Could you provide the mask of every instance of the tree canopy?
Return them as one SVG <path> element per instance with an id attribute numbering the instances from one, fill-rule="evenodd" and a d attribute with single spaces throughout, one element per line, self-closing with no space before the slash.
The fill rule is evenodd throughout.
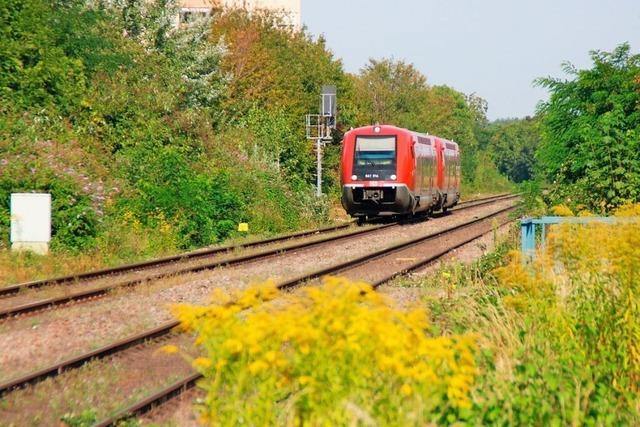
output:
<path id="1" fill-rule="evenodd" d="M 580 70 L 569 64 L 565 64 L 565 70 L 569 75 L 570 79 L 542 78 L 537 83 L 550 91 L 550 100 L 541 105 L 543 136 L 537 155 L 541 171 L 550 181 L 565 188 L 566 194 L 572 194 L 596 210 L 605 211 L 622 204 L 640 200 L 640 55 L 632 55 L 629 44 L 622 44 L 611 52 L 595 51 L 591 53 L 593 68 Z"/>
<path id="2" fill-rule="evenodd" d="M 540 127 L 538 118 L 527 117 L 523 119 L 515 119 L 499 120 L 488 125 L 481 136 L 481 146 L 489 152 L 500 173 L 517 183 L 534 179 L 536 166 L 535 153 L 540 141 Z"/>
<path id="3" fill-rule="evenodd" d="M 360 125 L 371 124 L 377 122 L 391 124 L 417 131 L 432 134 L 458 142 L 463 153 L 462 162 L 462 171 L 465 190 L 474 190 L 483 186 L 490 191 L 501 191 L 508 187 L 506 180 L 500 177 L 488 154 L 480 151 L 478 144 L 479 136 L 487 125 L 486 113 L 487 109 L 486 101 L 475 95 L 466 95 L 448 86 L 432 86 L 427 83 L 427 78 L 411 64 L 390 59 L 372 60 L 357 75 L 353 76 L 356 111 L 356 123 Z"/>

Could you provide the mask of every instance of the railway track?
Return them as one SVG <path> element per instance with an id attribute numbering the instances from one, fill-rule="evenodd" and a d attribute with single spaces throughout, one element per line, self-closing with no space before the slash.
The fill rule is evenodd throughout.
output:
<path id="1" fill-rule="evenodd" d="M 516 207 L 508 207 L 480 218 L 408 241 L 352 260 L 293 279 L 278 284 L 278 288 L 282 290 L 294 287 L 329 274 L 341 273 L 373 262 L 377 262 L 386 257 L 395 257 L 407 249 L 417 253 L 420 246 L 449 234 L 459 232 L 492 219 L 513 211 Z M 203 379 L 202 375 L 194 371 L 179 380 L 107 418 L 95 424 L 94 427 L 110 427 L 133 417 L 141 416 L 188 391 L 194 388 L 198 380 Z M 383 274 L 375 280 L 369 282 L 376 289 L 398 277 L 416 270 L 440 258 L 454 250 L 484 235 L 491 230 L 492 224 L 488 229 L 480 227 L 471 233 L 423 257 L 417 257 L 410 264 Z M 508 218 L 500 220 L 498 227 L 509 223 L 513 220 Z"/>
<path id="2" fill-rule="evenodd" d="M 0 320 L 61 306 L 102 297 L 117 289 L 126 288 L 172 276 L 203 271 L 225 266 L 244 264 L 277 256 L 283 253 L 314 247 L 356 237 L 386 229 L 400 226 L 403 222 L 396 221 L 372 226 L 325 237 L 320 236 L 347 229 L 351 224 L 342 225 L 295 233 L 254 242 L 190 252 L 185 254 L 85 273 L 19 284 L 0 289 L 0 316 Z M 467 209 L 517 197 L 517 195 L 501 195 L 465 202 L 456 207 L 454 211 Z M 36 296 L 25 301 L 21 297 L 25 291 L 57 286 L 65 288 L 60 295 L 49 297 L 40 297 Z M 237 250 L 271 245 L 292 240 L 295 242 L 282 246 L 277 246 L 254 253 L 216 258 L 220 254 L 229 254 Z M 118 281 L 110 280 L 123 275 L 144 272 L 154 268 L 161 270 Z M 96 278 L 104 278 L 105 284 L 91 284 Z M 294 241 L 310 236 L 320 238 L 298 242 Z M 69 291 L 69 286 L 75 286 L 79 290 Z M 196 264 L 188 264 L 194 260 Z"/>
<path id="3" fill-rule="evenodd" d="M 325 275 L 356 271 L 358 267 L 386 259 L 388 263 L 394 259 L 409 259 L 397 257 L 404 251 L 431 253 L 428 257 L 413 260 L 410 264 L 397 265 L 393 270 L 385 267 L 382 276 L 370 280 L 376 287 L 391 280 L 398 275 L 412 271 L 477 238 L 487 232 L 487 221 L 505 214 L 515 207 L 510 207 L 473 220 L 433 233 L 381 250 L 292 279 L 279 283 L 279 289 L 285 289 L 300 285 Z M 178 322 L 169 322 L 156 328 L 114 343 L 86 354 L 75 357 L 13 380 L 0 384 L 0 396 L 14 389 L 24 387 L 81 366 L 92 360 L 101 359 L 124 351 L 132 347 L 163 337 L 170 337 Z M 126 409 L 112 418 L 97 425 L 108 425 L 131 414 L 138 415 L 143 413 L 167 399 L 194 385 L 198 378 L 198 374 L 192 374 L 175 383 L 170 387 L 161 391 Z M 417 246 L 431 244 L 436 240 L 461 230 L 467 234 L 465 238 L 459 239 L 438 251 L 427 252 L 416 250 Z M 493 198 L 494 202 L 499 198 Z"/>

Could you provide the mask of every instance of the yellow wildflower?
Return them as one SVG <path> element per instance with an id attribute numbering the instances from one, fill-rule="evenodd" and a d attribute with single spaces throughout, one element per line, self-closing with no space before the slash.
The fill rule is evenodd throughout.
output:
<path id="1" fill-rule="evenodd" d="M 192 363 L 192 366 L 197 369 L 206 369 L 212 366 L 212 362 L 210 359 L 203 357 L 199 357 L 195 359 L 194 359 Z"/>
<path id="2" fill-rule="evenodd" d="M 276 361 L 277 357 L 277 353 L 274 351 L 269 351 L 265 354 L 265 358 L 268 362 L 272 363 Z"/>
<path id="3" fill-rule="evenodd" d="M 300 385 L 304 386 L 313 382 L 313 378 L 309 376 L 300 376 L 298 379 L 298 383 L 299 381 Z"/>
<path id="4" fill-rule="evenodd" d="M 158 350 L 167 354 L 174 354 L 178 352 L 179 350 L 177 346 L 175 345 L 165 345 Z"/>
<path id="5" fill-rule="evenodd" d="M 226 425 L 239 406 L 236 398 L 220 399 L 219 395 L 234 396 L 248 396 L 269 413 L 276 414 L 282 398 L 296 392 L 296 388 L 309 391 L 304 398 L 291 400 L 291 410 L 309 413 L 310 421 L 320 420 L 318 411 L 325 410 L 335 396 L 356 395 L 371 389 L 382 395 L 365 400 L 363 410 L 372 411 L 368 404 L 382 398 L 393 402 L 393 393 L 406 398 L 424 392 L 436 400 L 466 403 L 475 374 L 473 338 L 465 339 L 456 336 L 432 337 L 427 333 L 429 326 L 427 312 L 418 309 L 409 311 L 396 309 L 391 301 L 375 292 L 369 285 L 340 278 L 330 278 L 321 286 L 294 293 L 280 295 L 283 304 L 262 304 L 277 294 L 272 283 L 234 294 L 231 299 L 216 301 L 209 307 L 184 307 L 179 316 L 192 326 L 215 369 L 203 369 L 205 387 L 208 392 L 205 411 L 210 417 L 210 424 Z M 396 415 L 410 412 L 413 399 L 402 399 Z M 264 424 L 265 420 L 255 418 L 258 413 L 245 415 L 248 424 Z M 331 382 L 331 387 L 316 387 L 318 376 Z M 222 368 L 232 371 L 235 375 L 222 375 Z M 249 306 L 252 310 L 240 313 L 241 309 Z M 458 375 L 453 385 L 449 381 Z M 208 362 L 194 362 L 209 366 Z M 273 418 L 266 423 L 277 423 Z"/>
<path id="6" fill-rule="evenodd" d="M 224 342 L 223 347 L 228 350 L 231 354 L 236 354 L 241 352 L 243 348 L 243 346 L 242 342 L 236 339 L 228 339 L 228 340 Z"/>
<path id="7" fill-rule="evenodd" d="M 253 362 L 248 366 L 249 371 L 252 375 L 256 375 L 262 372 L 268 368 L 268 364 L 262 360 L 258 360 Z"/>
<path id="8" fill-rule="evenodd" d="M 400 389 L 400 393 L 404 396 L 410 396 L 413 392 L 413 390 L 411 386 L 407 384 L 403 384 Z"/>

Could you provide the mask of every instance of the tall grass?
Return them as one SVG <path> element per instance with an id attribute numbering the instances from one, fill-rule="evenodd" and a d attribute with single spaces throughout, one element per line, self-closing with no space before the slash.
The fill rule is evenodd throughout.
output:
<path id="1" fill-rule="evenodd" d="M 0 249 L 0 286 L 28 281 L 84 272 L 110 266 L 137 261 L 154 257 L 175 253 L 179 251 L 179 237 L 175 229 L 160 215 L 156 216 L 156 225 L 152 228 L 144 226 L 132 215 L 126 213 L 122 219 L 110 221 L 105 227 L 105 231 L 96 240 L 94 247 L 83 252 L 60 250 L 53 251 L 47 255 L 37 255 L 31 252 L 14 252 L 9 249 Z"/>
<path id="2" fill-rule="evenodd" d="M 421 282 L 426 287 L 454 289 L 427 301 L 432 313 L 432 322 L 446 333 L 477 333 L 480 351 L 478 360 L 479 374 L 472 393 L 473 405 L 469 419 L 478 424 L 522 425 L 637 425 L 640 421 L 638 361 L 640 299 L 638 287 L 640 223 L 629 219 L 640 214 L 640 205 L 623 208 L 617 213 L 621 220 L 618 224 L 567 225 L 556 227 L 551 232 L 546 248 L 542 249 L 534 263 L 524 265 L 518 252 L 513 251 L 504 266 L 500 260 L 471 267 L 449 267 L 432 278 Z"/>

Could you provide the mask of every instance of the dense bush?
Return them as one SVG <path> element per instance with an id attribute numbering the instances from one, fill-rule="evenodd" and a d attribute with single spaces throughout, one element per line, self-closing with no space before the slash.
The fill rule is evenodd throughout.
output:
<path id="1" fill-rule="evenodd" d="M 599 211 L 606 211 L 625 203 L 637 201 L 640 195 L 640 55 L 632 55 L 629 44 L 622 44 L 612 52 L 594 51 L 591 55 L 594 66 L 590 69 L 579 70 L 567 63 L 564 70 L 571 76 L 570 80 L 548 78 L 539 80 L 539 84 L 550 90 L 550 100 L 541 107 L 543 130 L 543 139 L 537 154 L 541 171 L 548 179 L 556 184 L 555 194 L 558 200 L 572 204 L 584 203 Z"/>
<path id="2" fill-rule="evenodd" d="M 121 210 L 133 213 L 135 217 L 140 218 L 143 224 L 152 228 L 156 226 L 154 218 L 159 214 L 170 223 L 174 224 L 183 241 L 182 247 L 196 247 L 208 245 L 228 237 L 236 224 L 245 221 L 243 201 L 240 195 L 231 184 L 228 174 L 213 167 L 207 168 L 207 174 L 198 173 L 187 159 L 189 155 L 174 147 L 151 147 L 129 148 L 118 155 L 122 160 L 120 166 L 131 189 L 116 202 Z"/>
<path id="3" fill-rule="evenodd" d="M 55 6 L 62 6 L 64 2 L 46 2 L 35 0 L 17 1 L 3 1 L 0 5 L 0 67 L 0 100 L 3 105 L 17 110 L 25 108 L 45 108 L 50 107 L 63 112 L 72 111 L 86 89 L 86 78 L 84 72 L 84 65 L 81 60 L 66 55 L 64 46 L 59 39 L 64 29 L 57 26 L 56 18 L 67 14 L 53 14 Z"/>
<path id="4" fill-rule="evenodd" d="M 173 1 L 106 3 L 90 4 L 83 1 L 45 2 L 38 0 L 0 4 L 4 44 L 0 48 L 0 159 L 2 163 L 0 170 L 0 227 L 3 245 L 8 241 L 9 193 L 19 191 L 51 191 L 53 196 L 53 245 L 55 249 L 118 251 L 133 257 L 219 242 L 234 232 L 238 222 L 250 221 L 252 232 L 274 232 L 304 226 L 326 218 L 326 209 L 309 202 L 309 160 L 298 113 L 308 107 L 292 95 L 302 86 L 290 86 L 288 98 L 281 98 L 277 110 L 258 103 L 246 110 L 242 101 L 221 103 L 227 96 L 228 73 L 220 67 L 224 44 L 211 41 L 211 20 L 176 30 L 170 24 Z M 237 15 L 270 36 L 270 45 L 282 52 L 275 56 L 282 71 L 296 57 L 310 64 L 319 53 L 329 57 L 323 45 L 311 41 L 306 35 L 295 36 L 271 28 L 264 21 Z M 302 78 L 308 86 L 308 101 L 321 82 L 316 74 L 303 74 L 318 67 L 304 65 L 291 71 L 281 86 Z M 119 235 L 127 226 L 134 235 L 149 233 L 163 238 L 131 240 Z M 328 63 L 337 77 L 343 74 L 338 63 Z M 241 112 L 234 121 L 224 111 Z M 219 17 L 218 30 L 230 18 Z M 231 142 L 232 129 L 242 129 Z M 105 252 L 104 257 L 115 260 L 121 258 Z M 285 46 L 295 44 L 298 50 L 290 51 Z"/>
<path id="5" fill-rule="evenodd" d="M 465 152 L 463 170 L 468 189 L 494 191 L 505 186 L 496 173 L 484 171 L 475 135 L 485 123 L 483 102 L 446 87 L 431 87 L 412 66 L 375 60 L 358 76 L 348 75 L 326 47 L 323 39 L 277 27 L 277 18 L 267 13 L 225 12 L 186 27 L 172 28 L 171 21 L 177 3 L 173 0 L 108 2 L 26 0 L 0 3 L 0 157 L 0 243 L 8 242 L 8 193 L 18 191 L 52 191 L 54 208 L 53 241 L 55 250 L 95 250 L 115 263 L 114 249 L 130 256 L 138 252 L 140 256 L 214 243 L 232 235 L 238 222 L 249 221 L 253 233 L 269 233 L 309 226 L 327 219 L 330 202 L 337 203 L 338 185 L 339 143 L 326 149 L 324 189 L 332 197 L 318 200 L 313 197 L 315 153 L 304 135 L 303 114 L 317 111 L 321 85 L 337 84 L 341 101 L 336 143 L 346 128 L 370 123 L 370 93 L 365 89 L 368 80 L 379 79 L 377 89 L 385 95 L 380 108 L 390 110 L 382 119 L 459 140 Z M 131 239 L 120 235 L 128 225 L 137 229 L 133 234 L 160 236 L 156 239 Z M 391 80 L 380 73 L 386 68 L 397 74 Z"/>

